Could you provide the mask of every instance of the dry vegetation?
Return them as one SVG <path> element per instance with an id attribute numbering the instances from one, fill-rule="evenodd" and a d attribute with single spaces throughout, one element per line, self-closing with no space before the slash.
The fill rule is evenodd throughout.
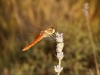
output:
<path id="1" fill-rule="evenodd" d="M 38 27 L 36 28 L 45 26 L 49 27 L 51 23 L 53 27 L 58 31 L 63 32 L 64 36 L 64 44 L 65 42 L 64 51 L 64 55 L 65 55 L 63 60 L 62 65 L 64 68 L 62 72 L 61 71 L 61 75 L 98 75 L 97 70 L 99 71 L 100 59 L 99 60 L 100 54 L 100 27 L 100 5 L 100 1 L 98 0 L 87 0 L 87 1 L 89 4 L 89 23 L 92 35 L 93 35 L 92 39 L 94 46 L 94 50 L 93 52 L 93 47 L 91 44 L 90 36 L 88 30 L 86 19 L 82 10 L 83 9 L 83 5 L 86 1 L 86 0 L 0 0 L 0 75 L 51 75 L 55 75 L 54 69 L 53 66 L 57 64 L 57 60 L 55 56 L 56 42 L 54 42 L 47 40 L 42 40 L 33 47 L 27 51 L 25 52 L 21 52 L 22 48 L 31 42 L 35 37 L 35 36 L 30 37 L 26 36 L 23 37 L 25 38 L 29 38 L 25 42 L 23 38 L 24 43 L 20 42 L 17 38 L 18 34 L 24 32 L 26 35 L 28 32 L 32 33 L 32 31 L 38 32 L 38 30 L 33 26 Z M 24 19 L 26 18 L 28 19 L 32 22 L 31 26 L 30 24 L 31 23 Z M 96 58 L 95 57 L 94 59 L 94 53 L 95 51 Z M 95 63 L 95 59 L 98 61 Z M 94 65 L 98 64 L 97 65 L 97 66 Z"/>

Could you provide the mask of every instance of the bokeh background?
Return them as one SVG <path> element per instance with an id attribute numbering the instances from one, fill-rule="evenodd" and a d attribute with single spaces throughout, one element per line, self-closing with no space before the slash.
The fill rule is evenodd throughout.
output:
<path id="1" fill-rule="evenodd" d="M 98 75 L 100 74 L 96 72 L 98 71 L 99 73 L 100 63 L 100 58 L 99 60 L 100 54 L 100 4 L 100 0 L 0 0 L 0 75 L 56 75 L 55 71 L 54 70 L 54 66 L 58 64 L 58 61 L 55 55 L 56 53 L 56 43 L 51 40 L 45 39 L 47 40 L 42 40 L 39 42 L 33 47 L 28 50 L 29 51 L 23 52 L 21 51 L 23 47 L 24 47 L 34 40 L 35 40 L 36 36 L 43 27 L 49 27 L 51 26 L 55 28 L 59 33 L 63 33 L 64 35 L 64 48 L 63 50 L 64 54 L 64 58 L 62 61 L 63 70 L 60 75 Z M 86 18 L 83 11 L 83 4 L 85 3 L 88 2 L 89 6 L 89 11 L 88 9 L 89 15 L 89 23 L 92 35 L 92 40 L 94 44 L 94 50 L 93 52 L 93 47 L 91 44 L 90 38 L 88 30 Z M 94 53 L 96 56 L 96 58 L 94 58 Z M 21 39 L 19 36 L 21 33 Z M 97 60 L 97 63 L 95 63 L 95 60 Z M 28 20 L 25 19 L 27 18 Z M 31 35 L 29 34 L 32 33 Z"/>

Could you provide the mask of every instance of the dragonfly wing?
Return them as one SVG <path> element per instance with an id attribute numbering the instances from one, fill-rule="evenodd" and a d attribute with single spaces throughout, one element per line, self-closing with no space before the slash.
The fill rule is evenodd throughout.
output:
<path id="1" fill-rule="evenodd" d="M 24 34 L 26 33 L 37 34 L 35 33 L 39 34 L 42 29 L 41 26 L 38 25 L 34 23 L 29 19 L 24 17 L 21 17 L 22 21 L 22 25 L 20 26 L 19 31 L 20 33 L 24 33 Z"/>
<path id="2" fill-rule="evenodd" d="M 46 24 L 43 25 L 43 29 L 51 27 L 54 27 L 54 23 L 61 17 L 59 16 L 51 18 L 50 19 L 50 20 L 44 23 Z"/>
<path id="3" fill-rule="evenodd" d="M 38 27 L 36 25 L 33 25 L 32 23 L 31 24 L 30 21 L 24 18 L 22 18 L 23 25 L 20 26 L 18 30 L 18 33 L 17 33 L 16 38 L 18 41 L 22 43 L 25 43 L 25 41 L 29 41 L 29 39 L 32 39 L 32 40 L 37 37 L 36 36 L 40 34 L 41 28 Z M 32 39 L 33 38 L 33 39 Z"/>

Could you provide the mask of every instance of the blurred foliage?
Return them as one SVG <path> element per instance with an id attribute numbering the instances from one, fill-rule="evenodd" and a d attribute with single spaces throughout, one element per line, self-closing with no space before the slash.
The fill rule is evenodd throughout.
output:
<path id="1" fill-rule="evenodd" d="M 39 29 L 35 29 L 34 26 L 39 27 L 43 27 L 48 26 L 46 27 L 52 26 L 59 32 L 65 33 L 64 34 L 64 41 L 65 45 L 63 50 L 65 56 L 62 62 L 62 67 L 63 65 L 64 69 L 61 73 L 63 75 L 91 75 L 91 70 L 95 75 L 96 73 L 96 69 L 93 54 L 93 50 L 91 44 L 84 14 L 82 10 L 83 10 L 83 4 L 86 2 L 90 3 L 89 4 L 89 18 L 91 31 L 93 35 L 93 41 L 94 41 L 96 57 L 98 62 L 98 65 L 100 65 L 100 59 L 99 61 L 100 53 L 100 8 L 100 1 L 98 0 L 0 0 L 0 50 L 0 75 L 48 75 L 55 74 L 53 66 L 58 64 L 58 62 L 55 56 L 56 52 L 56 42 L 52 42 L 48 40 L 42 40 L 33 47 L 28 50 L 29 51 L 23 52 L 21 51 L 23 47 L 24 47 L 30 43 L 30 42 L 36 38 L 35 36 L 30 37 L 23 43 L 17 40 L 17 35 L 21 32 L 27 33 L 28 30 L 30 32 L 34 30 L 34 31 L 38 32 Z M 29 19 L 34 25 L 29 26 L 30 22 L 24 21 L 25 18 Z M 26 38 L 29 36 L 23 36 Z M 32 28 L 33 26 L 33 30 L 32 29 Z"/>

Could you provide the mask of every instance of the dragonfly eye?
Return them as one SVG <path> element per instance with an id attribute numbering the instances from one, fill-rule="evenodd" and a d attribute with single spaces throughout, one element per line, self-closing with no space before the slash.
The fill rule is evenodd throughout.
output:
<path id="1" fill-rule="evenodd" d="M 55 33 L 55 29 L 52 29 L 52 32 Z"/>
<path id="2" fill-rule="evenodd" d="M 52 28 L 49 28 L 46 30 L 40 33 L 42 34 L 44 32 L 48 34 L 52 34 L 55 33 L 55 29 L 51 27 Z"/>
<path id="3" fill-rule="evenodd" d="M 49 31 L 52 33 L 56 32 L 54 31 L 56 30 L 52 27 L 48 29 L 50 30 Z"/>

